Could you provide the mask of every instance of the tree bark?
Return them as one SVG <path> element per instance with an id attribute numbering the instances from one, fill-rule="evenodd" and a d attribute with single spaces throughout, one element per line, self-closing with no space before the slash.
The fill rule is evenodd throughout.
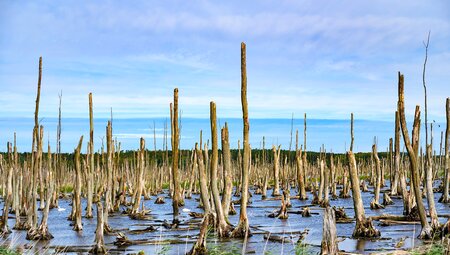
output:
<path id="1" fill-rule="evenodd" d="M 371 203 L 370 205 L 371 209 L 383 209 L 384 207 L 379 202 L 379 198 L 381 186 L 381 179 L 382 179 L 381 175 L 382 175 L 380 167 L 380 162 L 377 151 L 377 148 L 376 144 L 373 144 L 372 148 L 372 152 L 374 159 L 375 163 L 376 175 L 376 180 L 374 194 L 374 198 Z"/>
<path id="2" fill-rule="evenodd" d="M 233 186 L 232 179 L 232 172 L 231 157 L 229 141 L 229 133 L 227 124 L 225 121 L 225 126 L 221 130 L 221 139 L 223 159 L 223 174 L 224 184 L 223 182 L 224 189 L 222 199 L 222 207 L 225 219 L 227 219 L 229 212 L 231 204 L 231 198 Z"/>
<path id="3" fill-rule="evenodd" d="M 94 163 L 94 127 L 93 112 L 93 108 L 92 93 L 89 93 L 89 112 L 90 130 L 89 143 L 88 148 L 89 146 L 89 153 L 87 156 L 88 158 L 87 163 L 88 161 L 87 184 L 87 204 L 85 216 L 87 218 L 91 218 L 93 217 L 92 210 L 93 189 L 94 181 L 93 183 Z"/>
<path id="4" fill-rule="evenodd" d="M 106 129 L 107 142 L 106 163 L 106 178 L 105 201 L 103 210 L 104 214 L 103 218 L 104 226 L 103 225 L 104 232 L 108 234 L 114 232 L 109 225 L 108 216 L 109 218 L 109 211 L 111 207 L 111 193 L 112 185 L 113 163 L 113 153 L 112 130 L 112 126 L 111 121 L 108 121 Z"/>
<path id="5" fill-rule="evenodd" d="M 74 225 L 73 230 L 77 231 L 81 231 L 83 229 L 82 225 L 81 212 L 82 211 L 81 204 L 81 182 L 82 176 L 81 172 L 80 155 L 81 148 L 82 146 L 83 136 L 81 136 L 78 145 L 75 150 L 74 155 L 75 153 L 75 175 L 76 173 L 75 180 L 75 189 L 73 202 L 73 206 L 75 206 L 75 221 Z"/>
<path id="6" fill-rule="evenodd" d="M 173 116 L 172 123 L 172 134 L 171 138 L 172 142 L 172 172 L 173 194 L 172 198 L 173 216 L 173 224 L 177 225 L 179 222 L 178 216 L 179 214 L 179 203 L 180 199 L 179 188 L 178 172 L 179 172 L 178 168 L 179 160 L 179 144 L 178 121 L 178 88 L 175 88 L 174 91 Z"/>
<path id="7" fill-rule="evenodd" d="M 412 141 L 410 140 L 408 130 L 406 124 L 405 112 L 404 103 L 404 79 L 403 75 L 399 71 L 398 94 L 398 109 L 403 137 L 404 142 L 406 146 L 408 152 L 408 156 L 410 160 L 410 166 L 412 182 L 413 187 L 420 219 L 422 228 L 421 232 L 419 236 L 420 239 L 431 239 L 433 235 L 433 230 L 430 226 L 427 220 L 425 208 L 423 203 L 422 196 L 420 188 L 420 179 L 418 161 L 419 136 L 420 132 L 420 110 L 419 106 L 416 106 L 413 128 L 412 135 Z"/>
<path id="8" fill-rule="evenodd" d="M 307 200 L 307 196 L 305 187 L 304 178 L 304 169 L 303 162 L 301 158 L 302 152 L 301 148 L 297 151 L 296 155 L 296 159 L 297 177 L 299 193 L 299 199 L 302 200 Z"/>
<path id="9" fill-rule="evenodd" d="M 205 214 L 207 214 L 211 212 L 211 207 L 209 199 L 209 194 L 207 184 L 207 180 L 206 176 L 205 165 L 203 159 L 203 153 L 200 146 L 200 148 L 199 148 L 197 143 L 196 142 L 195 146 L 197 162 L 198 162 L 199 179 L 200 187 L 200 192 L 201 202 L 202 202 Z"/>
<path id="10" fill-rule="evenodd" d="M 107 252 L 104 242 L 104 228 L 105 224 L 104 219 L 103 206 L 100 198 L 97 194 L 95 200 L 96 200 L 97 210 L 97 225 L 95 233 L 95 244 L 93 248 L 91 249 L 90 253 L 97 254 L 106 254 Z M 101 186 L 100 190 L 104 189 Z"/>
<path id="11" fill-rule="evenodd" d="M 361 237 L 371 238 L 372 237 L 380 237 L 380 232 L 376 229 L 375 229 L 370 218 L 366 218 L 363 203 L 361 197 L 358 174 L 355 157 L 352 151 L 348 151 L 347 155 L 349 162 L 349 167 L 350 179 L 352 187 L 352 192 L 356 222 L 356 225 L 352 236 L 356 238 Z"/>
<path id="12" fill-rule="evenodd" d="M 444 177 L 443 184 L 444 188 L 442 196 L 440 199 L 440 202 L 445 203 L 450 203 L 449 186 L 450 188 L 450 98 L 446 98 L 446 120 L 447 126 L 446 124 L 445 139 L 445 148 Z"/>
<path id="13" fill-rule="evenodd" d="M 246 238 L 251 235 L 249 228 L 249 223 L 247 214 L 248 192 L 249 173 L 250 165 L 250 155 L 249 132 L 249 120 L 248 113 L 247 90 L 246 60 L 246 47 L 245 43 L 241 43 L 241 98 L 243 117 L 243 126 L 244 150 L 242 164 L 242 192 L 241 199 L 240 214 L 239 221 L 237 227 L 233 231 L 231 235 L 233 237 L 242 237 Z"/>
<path id="14" fill-rule="evenodd" d="M 279 180 L 279 160 L 281 148 L 281 146 L 278 146 L 278 150 L 275 145 L 272 146 L 273 156 L 274 154 L 273 165 L 274 183 L 274 188 L 272 194 L 272 196 L 278 196 L 280 195 Z"/>
<path id="15" fill-rule="evenodd" d="M 394 171 L 395 175 L 393 184 L 391 193 L 392 195 L 396 195 L 397 194 L 398 182 L 395 178 L 397 178 L 401 175 L 400 170 L 400 120 L 398 112 L 399 111 L 396 111 L 395 116 L 395 124 L 394 153 Z"/>
<path id="16" fill-rule="evenodd" d="M 9 161 L 7 167 L 6 165 L 7 170 L 4 170 L 3 162 L 3 158 L 1 155 L 0 160 L 0 170 L 2 170 L 6 172 L 6 181 L 5 185 L 6 184 L 3 188 L 5 190 L 4 197 L 3 213 L 1 218 L 0 221 L 0 237 L 4 237 L 10 234 L 12 232 L 11 231 L 8 225 L 8 219 L 9 209 L 11 201 L 12 195 L 12 165 L 10 144 L 8 141 L 8 155 Z"/>
<path id="17" fill-rule="evenodd" d="M 138 178 L 136 184 L 136 193 L 135 198 L 131 212 L 132 218 L 133 216 L 135 217 L 139 214 L 139 210 L 142 194 L 144 187 L 144 167 L 145 161 L 144 163 L 145 146 L 145 142 L 144 138 L 141 137 L 140 142 L 140 150 L 138 153 Z"/>
<path id="18" fill-rule="evenodd" d="M 217 128 L 216 107 L 215 103 L 211 101 L 210 104 L 210 114 L 211 132 L 212 152 L 210 166 L 210 185 L 214 202 L 216 215 L 216 227 L 219 237 L 225 237 L 229 236 L 230 231 L 230 227 L 226 221 L 220 198 L 218 187 L 218 177 L 217 173 L 218 169 L 218 145 Z"/>
<path id="19" fill-rule="evenodd" d="M 427 146 L 426 155 L 427 153 L 426 160 L 427 160 L 426 167 L 427 167 L 426 172 L 426 189 L 427 197 L 429 212 L 431 220 L 431 226 L 435 232 L 439 232 L 440 230 L 440 224 L 438 219 L 437 212 L 435 206 L 433 187 L 433 175 L 432 171 L 433 167 L 432 158 L 432 146 L 431 144 Z"/>
<path id="20" fill-rule="evenodd" d="M 54 238 L 52 234 L 48 231 L 48 216 L 52 197 L 55 184 L 54 183 L 52 171 L 52 162 L 51 155 L 50 144 L 48 145 L 47 162 L 47 197 L 45 205 L 43 212 L 40 226 L 35 230 L 29 231 L 26 238 L 29 240 L 49 240 Z"/>
<path id="21" fill-rule="evenodd" d="M 335 214 L 334 210 L 330 207 L 326 207 L 324 211 L 323 224 L 323 228 L 321 246 L 321 250 L 320 254 L 329 254 L 331 255 L 338 254 L 339 250 L 338 247 L 337 234 L 336 225 Z"/>
<path id="22" fill-rule="evenodd" d="M 209 221 L 212 216 L 210 213 L 205 213 L 202 222 L 200 229 L 199 236 L 196 242 L 192 248 L 188 253 L 185 254 L 189 255 L 204 255 L 208 254 L 206 243 Z"/>

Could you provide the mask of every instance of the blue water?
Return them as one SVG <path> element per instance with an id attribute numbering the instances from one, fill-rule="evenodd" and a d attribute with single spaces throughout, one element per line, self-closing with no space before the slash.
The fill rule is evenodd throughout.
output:
<path id="1" fill-rule="evenodd" d="M 170 120 L 163 118 L 138 118 L 134 119 L 113 119 L 113 135 L 121 144 L 121 148 L 127 150 L 139 148 L 139 138 L 144 137 L 146 141 L 146 146 L 149 150 L 154 148 L 153 123 L 156 128 L 156 149 L 163 149 L 164 126 L 166 121 L 168 125 L 168 135 L 170 140 Z M 307 150 L 318 152 L 323 143 L 327 151 L 344 152 L 350 143 L 350 120 L 343 120 L 308 119 L 307 124 Z M 265 136 L 266 148 L 271 148 L 272 144 L 281 144 L 283 149 L 288 149 L 290 143 L 291 119 L 250 119 L 250 141 L 252 148 L 262 148 L 262 137 Z M 375 135 L 377 138 L 379 151 L 385 151 L 389 144 L 389 138 L 393 136 L 394 122 L 361 120 L 355 119 L 354 126 L 354 151 L 370 151 Z M 20 152 L 31 151 L 32 131 L 34 124 L 34 118 L 0 118 L 0 151 L 5 151 L 7 141 L 13 142 L 15 131 L 17 135 L 17 147 Z M 75 118 L 62 118 L 62 125 L 61 146 L 63 152 L 72 152 L 76 146 L 81 135 L 84 135 L 84 141 L 87 141 L 89 133 L 89 119 Z M 181 118 L 181 149 L 191 149 L 199 139 L 200 130 L 203 130 L 203 141 L 206 142 L 210 136 L 210 126 L 209 119 Z M 221 127 L 226 121 L 229 127 L 231 148 L 237 148 L 238 140 L 242 140 L 242 119 L 236 118 L 229 118 L 225 119 L 219 118 L 217 124 Z M 45 144 L 49 141 L 53 152 L 56 148 L 56 138 L 57 118 L 42 118 L 40 122 L 44 127 L 45 137 L 44 135 Z M 100 150 L 108 119 L 95 119 L 94 140 L 96 150 Z M 303 119 L 294 119 L 292 148 L 295 148 L 295 130 L 299 130 L 299 145 L 303 144 Z M 444 125 L 435 125 L 434 136 L 434 143 L 435 149 L 439 153 L 440 132 Z M 424 134 L 420 139 L 424 140 Z M 45 152 L 47 146 L 43 146 Z M 83 151 L 87 150 L 85 145 Z"/>

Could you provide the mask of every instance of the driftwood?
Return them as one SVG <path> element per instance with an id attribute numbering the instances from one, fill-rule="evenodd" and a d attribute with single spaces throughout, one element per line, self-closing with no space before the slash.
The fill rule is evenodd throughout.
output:
<path id="1" fill-rule="evenodd" d="M 417 221 L 402 221 L 394 220 L 384 219 L 380 219 L 379 222 L 380 222 L 380 226 L 384 226 L 401 225 L 418 225 L 421 223 Z"/>
<path id="2" fill-rule="evenodd" d="M 138 229 L 129 231 L 130 234 L 140 234 L 149 232 L 153 232 L 157 230 L 158 229 L 151 225 L 146 228 L 144 229 Z"/>
<path id="3" fill-rule="evenodd" d="M 265 241 L 266 240 L 281 243 L 293 243 L 293 241 L 291 237 L 289 236 L 280 236 L 269 233 L 265 233 L 263 237 Z"/>
<path id="4" fill-rule="evenodd" d="M 194 218 L 203 218 L 204 216 L 204 214 L 203 213 L 191 212 L 190 211 L 189 216 L 190 216 Z"/>

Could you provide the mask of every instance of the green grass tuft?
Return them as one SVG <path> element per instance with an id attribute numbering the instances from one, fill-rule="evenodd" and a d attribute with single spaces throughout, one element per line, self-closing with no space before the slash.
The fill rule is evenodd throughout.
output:
<path id="1" fill-rule="evenodd" d="M 0 255 L 18 255 L 21 254 L 17 252 L 4 247 L 0 247 Z"/>

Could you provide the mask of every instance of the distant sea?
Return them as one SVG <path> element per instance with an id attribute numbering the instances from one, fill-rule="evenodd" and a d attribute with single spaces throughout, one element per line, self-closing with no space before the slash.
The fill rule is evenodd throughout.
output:
<path id="1" fill-rule="evenodd" d="M 165 118 L 136 118 L 134 119 L 113 119 L 113 135 L 121 144 L 121 148 L 125 150 L 137 149 L 139 145 L 139 138 L 144 137 L 146 141 L 146 146 L 149 150 L 154 148 L 154 126 L 155 124 L 157 150 L 163 148 L 164 126 L 166 121 L 168 126 L 168 136 L 170 140 L 170 120 Z M 350 120 L 326 119 L 307 119 L 307 151 L 318 151 L 323 144 L 326 150 L 341 153 L 347 151 L 350 143 Z M 291 119 L 250 119 L 250 141 L 252 148 L 262 148 L 262 138 L 265 137 L 265 147 L 270 149 L 274 145 L 281 144 L 283 149 L 289 149 L 291 137 Z M 389 140 L 394 134 L 394 123 L 387 121 L 355 120 L 354 125 L 354 151 L 363 152 L 369 152 L 376 136 L 379 151 L 384 151 L 388 148 Z M 0 151 L 6 151 L 6 145 L 7 141 L 13 142 L 15 131 L 17 136 L 17 144 L 19 152 L 27 152 L 31 151 L 32 133 L 34 118 L 0 118 Z M 79 118 L 62 118 L 62 125 L 61 144 L 63 152 L 72 152 L 76 146 L 80 136 L 84 135 L 84 141 L 83 151 L 86 151 L 86 144 L 89 134 L 89 119 Z M 180 145 L 182 149 L 191 149 L 199 139 L 200 130 L 203 130 L 203 141 L 206 142 L 210 137 L 210 126 L 209 119 L 181 118 L 181 140 Z M 227 122 L 229 127 L 231 148 L 237 148 L 238 140 L 242 140 L 242 119 L 236 118 L 222 118 L 217 120 L 220 128 Z M 53 151 L 56 151 L 56 133 L 58 118 L 42 118 L 40 124 L 44 126 L 45 138 L 44 152 L 47 150 L 47 142 L 49 141 Z M 96 150 L 100 150 L 108 119 L 95 119 L 94 140 Z M 293 119 L 292 148 L 295 148 L 295 135 L 297 129 L 299 133 L 299 146 L 303 144 L 303 119 Z M 434 134 L 434 148 L 439 153 L 440 132 L 445 126 L 441 124 L 438 128 L 436 123 Z M 423 131 L 421 140 L 424 141 Z"/>

